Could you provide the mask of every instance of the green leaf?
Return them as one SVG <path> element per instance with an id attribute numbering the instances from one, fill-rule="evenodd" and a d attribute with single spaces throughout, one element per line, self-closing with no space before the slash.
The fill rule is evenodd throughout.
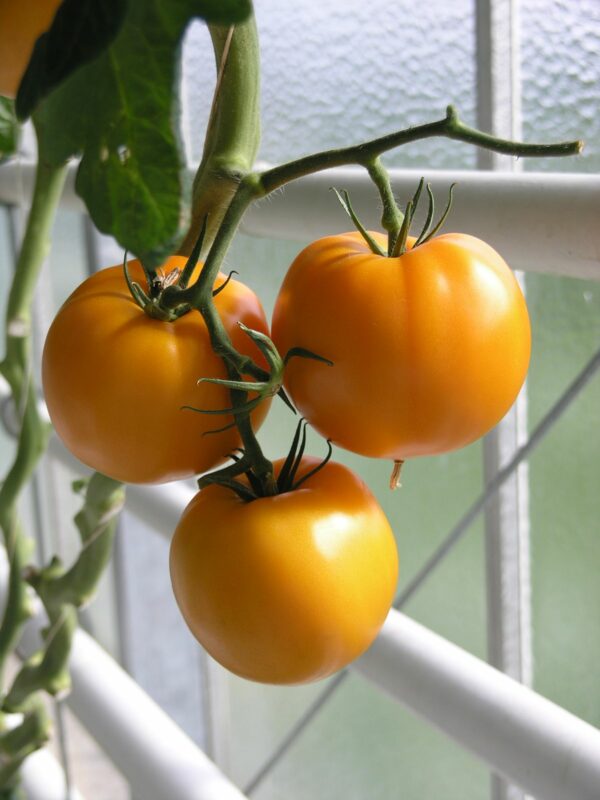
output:
<path id="1" fill-rule="evenodd" d="M 49 30 L 37 39 L 32 55 L 19 87 L 16 102 L 16 109 L 19 119 L 26 119 L 45 96 L 78 68 L 94 59 L 107 47 L 117 34 L 124 20 L 127 8 L 127 0 L 64 0 L 59 7 Z"/>
<path id="2" fill-rule="evenodd" d="M 97 228 L 115 237 L 122 247 L 135 255 L 150 269 L 157 268 L 180 242 L 189 225 L 191 187 L 186 180 L 183 147 L 179 137 L 179 89 L 181 41 L 190 20 L 200 17 L 230 21 L 249 11 L 249 2 L 200 2 L 196 0 L 129 0 L 127 15 L 114 41 L 94 60 L 78 69 L 52 92 L 36 111 L 37 122 L 50 162 L 60 163 L 75 155 L 82 155 L 76 181 L 76 190 L 83 199 Z"/>
<path id="3" fill-rule="evenodd" d="M 251 0 L 199 0 L 195 3 L 197 16 L 203 18 L 206 22 L 211 24 L 226 25 L 236 24 L 244 21 L 249 17 L 252 10 L 252 5 Z"/>
<path id="4" fill-rule="evenodd" d="M 0 97 L 0 162 L 11 156 L 16 152 L 18 145 L 19 132 L 20 128 L 16 118 L 13 101 L 10 98 Z"/>

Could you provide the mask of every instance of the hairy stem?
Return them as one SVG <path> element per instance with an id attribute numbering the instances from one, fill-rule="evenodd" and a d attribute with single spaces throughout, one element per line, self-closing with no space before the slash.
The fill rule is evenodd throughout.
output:
<path id="1" fill-rule="evenodd" d="M 383 209 L 381 221 L 382 227 L 388 234 L 388 253 L 390 253 L 396 240 L 403 222 L 403 215 L 397 205 L 392 189 L 388 172 L 383 166 L 379 157 L 376 157 L 372 162 L 367 163 L 367 169 L 380 194 Z"/>
<path id="2" fill-rule="evenodd" d="M 201 163 L 195 177 L 193 193 L 192 218 L 190 230 L 178 252 L 188 256 L 193 248 L 204 221 L 208 214 L 208 222 L 201 259 L 208 251 L 228 206 L 238 187 L 241 178 L 252 169 L 260 139 L 259 94 L 259 61 L 258 40 L 255 20 L 252 14 L 247 21 L 230 29 L 219 26 L 209 26 L 215 54 L 218 77 Z"/>
<path id="3" fill-rule="evenodd" d="M 527 157 L 542 157 L 546 156 L 561 157 L 579 154 L 583 148 L 582 141 L 575 141 L 550 144 L 525 143 L 501 139 L 468 126 L 460 120 L 454 107 L 448 106 L 446 116 L 440 120 L 401 130 L 373 140 L 350 147 L 319 152 L 268 170 L 260 175 L 263 196 L 300 177 L 330 168 L 351 164 L 367 166 L 383 153 L 410 142 L 432 137 L 444 137 L 471 144 L 502 154 Z"/>
<path id="4" fill-rule="evenodd" d="M 49 621 L 42 648 L 27 660 L 17 675 L 4 701 L 4 710 L 19 711 L 28 703 L 31 695 L 42 689 L 53 695 L 64 693 L 70 688 L 68 664 L 72 641 L 77 625 L 77 609 L 87 603 L 95 592 L 99 580 L 110 557 L 116 528 L 117 517 L 124 503 L 125 494 L 122 483 L 95 472 L 87 484 L 84 504 L 74 519 L 79 530 L 82 547 L 74 564 L 66 571 L 58 558 L 54 558 L 49 565 L 40 570 L 30 570 L 27 579 L 43 602 Z"/>

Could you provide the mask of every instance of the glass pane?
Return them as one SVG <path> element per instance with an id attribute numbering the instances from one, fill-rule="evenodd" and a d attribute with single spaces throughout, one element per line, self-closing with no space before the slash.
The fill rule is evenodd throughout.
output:
<path id="1" fill-rule="evenodd" d="M 446 3 L 441 0 L 416 6 L 408 0 L 392 3 L 387 0 L 339 0 L 320 4 L 310 0 L 298 0 L 292 4 L 269 0 L 256 0 L 255 6 L 261 46 L 263 137 L 260 158 L 272 162 L 291 159 L 315 150 L 347 145 L 441 117 L 449 101 L 457 105 L 466 120 L 474 122 L 474 22 L 471 0 Z M 202 137 L 210 105 L 214 71 L 212 49 L 207 32 L 201 25 L 195 25 L 189 34 L 184 61 L 184 82 L 188 113 L 186 128 L 190 133 L 190 157 L 199 160 Z M 387 157 L 391 165 L 435 168 L 469 168 L 475 165 L 474 149 L 437 138 L 409 145 Z"/>
<path id="2" fill-rule="evenodd" d="M 525 160 L 525 169 L 578 172 L 585 171 L 598 171 L 600 167 L 600 71 L 600 4 L 595 0 L 521 0 L 522 45 L 523 119 L 524 137 L 529 140 L 544 141 L 584 138 L 587 144 L 583 155 L 577 158 L 559 159 Z"/>
<path id="3" fill-rule="evenodd" d="M 600 380 L 598 374 L 572 404 L 530 461 L 530 486 L 532 549 L 534 668 L 534 683 L 537 690 L 595 725 L 600 725 L 600 690 L 597 666 L 600 659 L 600 630 L 597 619 L 600 606 L 600 583 L 597 578 L 600 561 L 600 539 L 599 535 L 600 503 L 598 488 L 600 476 Z M 600 344 L 600 285 L 593 283 L 530 274 L 527 278 L 528 300 L 534 331 L 532 363 L 529 384 L 529 405 L 532 425 L 544 414 L 588 361 Z"/>

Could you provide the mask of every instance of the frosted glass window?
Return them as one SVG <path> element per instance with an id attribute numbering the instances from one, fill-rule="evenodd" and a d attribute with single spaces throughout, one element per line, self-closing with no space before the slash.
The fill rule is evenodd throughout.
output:
<path id="1" fill-rule="evenodd" d="M 455 103 L 467 121 L 474 122 L 474 22 L 471 0 L 448 3 L 443 0 L 416 5 L 408 0 L 392 3 L 386 0 L 339 0 L 323 3 L 305 0 L 287 4 L 273 0 L 256 0 L 255 9 L 261 46 L 263 139 L 259 157 L 270 162 L 286 160 L 320 149 L 343 146 L 442 116 L 449 101 Z M 204 133 L 213 81 L 205 82 L 201 76 L 214 74 L 212 48 L 205 28 L 196 24 L 189 34 L 185 51 L 184 96 L 189 104 L 188 130 Z M 474 149 L 439 139 L 410 145 L 389 155 L 390 165 L 468 168 L 475 166 Z M 202 135 L 191 134 L 190 157 L 197 160 L 201 151 Z"/>
<path id="2" fill-rule="evenodd" d="M 578 171 L 600 171 L 600 24 L 600 3 L 594 0 L 521 0 L 521 53 L 523 130 L 525 138 L 543 141 L 584 138 L 587 144 L 583 155 L 577 158 L 559 159 L 523 160 L 527 170 Z"/>

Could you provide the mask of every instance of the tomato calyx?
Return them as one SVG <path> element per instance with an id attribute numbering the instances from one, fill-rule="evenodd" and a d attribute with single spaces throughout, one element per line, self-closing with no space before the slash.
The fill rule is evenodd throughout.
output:
<path id="1" fill-rule="evenodd" d="M 453 198 L 453 192 L 456 184 L 452 183 L 449 188 L 449 194 L 446 206 L 437 223 L 432 227 L 435 210 L 435 201 L 431 186 L 428 182 L 426 186 L 429 204 L 426 218 L 420 233 L 411 249 L 414 249 L 432 239 L 442 227 L 451 209 Z M 390 257 L 399 257 L 407 251 L 407 239 L 414 216 L 418 206 L 424 183 L 424 178 L 421 179 L 413 198 L 409 200 L 405 209 L 403 222 L 397 237 L 391 247 Z"/>
<path id="2" fill-rule="evenodd" d="M 408 202 L 402 215 L 402 222 L 399 229 L 389 237 L 389 243 L 387 255 L 384 251 L 362 224 L 352 207 L 348 192 L 344 190 L 340 191 L 332 187 L 340 203 L 373 254 L 383 257 L 397 258 L 403 255 L 408 249 L 408 238 L 411 226 L 415 215 L 425 182 L 422 177 L 413 196 Z M 449 188 L 449 197 L 445 208 L 437 223 L 432 227 L 435 210 L 435 201 L 431 186 L 428 182 L 426 186 L 429 205 L 425 221 L 419 235 L 410 249 L 413 249 L 429 241 L 438 233 L 445 221 L 451 209 L 453 197 L 453 191 L 456 184 L 452 183 Z"/>
<path id="3" fill-rule="evenodd" d="M 269 494 L 265 492 L 263 483 L 257 476 L 250 459 L 244 448 L 239 448 L 228 455 L 233 463 L 219 470 L 201 477 L 197 482 L 200 489 L 216 484 L 232 490 L 243 502 L 251 502 L 259 498 L 296 491 L 310 478 L 320 471 L 330 461 L 333 450 L 330 440 L 327 440 L 328 451 L 323 460 L 303 475 L 297 476 L 303 459 L 306 445 L 307 420 L 300 418 L 289 451 L 276 478 L 274 491 Z"/>
<path id="4" fill-rule="evenodd" d="M 150 270 L 141 262 L 147 285 L 146 291 L 136 282 L 130 279 L 127 264 L 127 251 L 125 252 L 123 266 L 125 279 L 133 299 L 149 317 L 163 321 L 172 322 L 192 310 L 193 306 L 184 295 L 198 262 L 207 229 L 208 215 L 206 215 L 200 233 L 192 251 L 183 269 L 176 268 L 165 273 L 162 269 Z M 212 292 L 213 298 L 225 289 L 234 274 L 238 274 L 236 270 L 232 270 L 224 282 Z"/>
<path id="5" fill-rule="evenodd" d="M 182 409 L 210 415 L 239 415 L 249 413 L 264 400 L 278 395 L 295 415 L 296 411 L 284 389 L 283 384 L 285 368 L 291 358 L 300 357 L 315 360 L 333 367 L 333 362 L 326 358 L 301 347 L 292 347 L 283 359 L 271 339 L 266 335 L 258 331 L 253 330 L 239 321 L 238 326 L 253 340 L 265 357 L 269 366 L 268 379 L 261 381 L 253 381 L 224 379 L 205 377 L 198 379 L 197 384 L 209 383 L 227 388 L 231 391 L 239 391 L 256 393 L 254 397 L 244 403 L 226 408 L 216 409 L 202 409 L 190 406 L 183 406 Z M 225 428 L 221 428 L 206 433 L 221 432 Z M 234 423 L 226 427 L 232 427 Z"/>

